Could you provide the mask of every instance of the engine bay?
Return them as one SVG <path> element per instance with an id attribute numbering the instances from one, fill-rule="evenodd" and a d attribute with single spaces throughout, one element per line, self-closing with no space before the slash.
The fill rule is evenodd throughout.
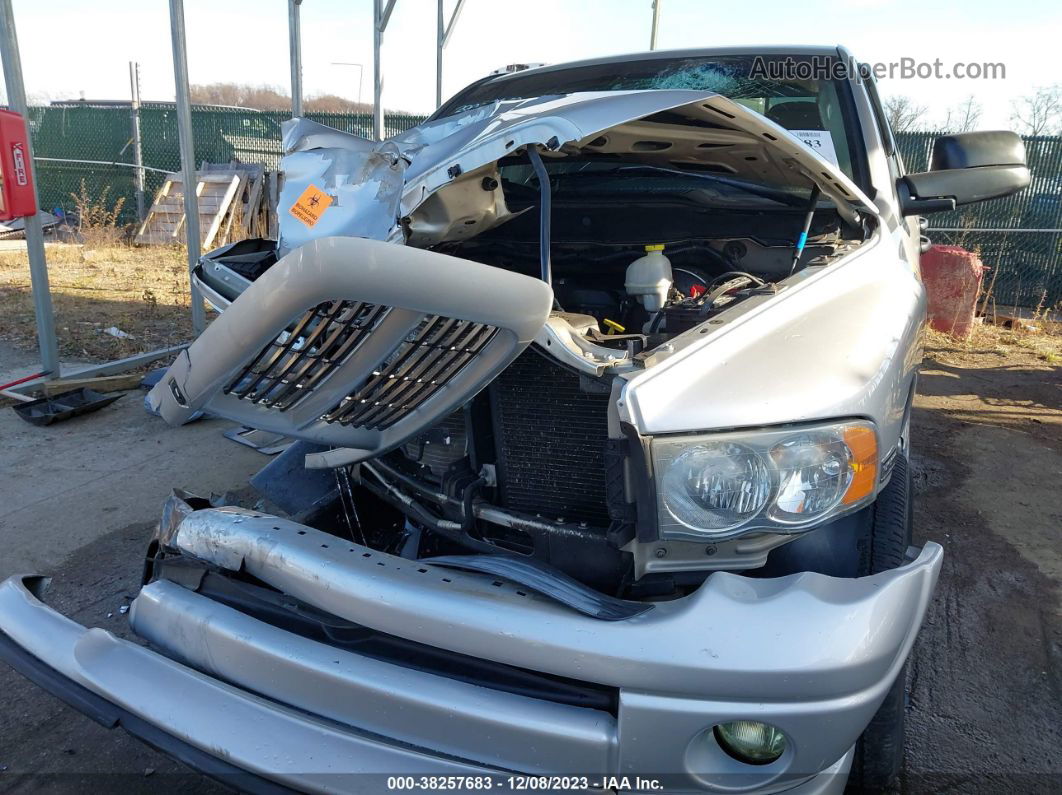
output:
<path id="1" fill-rule="evenodd" d="M 674 543 L 667 573 L 654 573 L 645 558 L 654 545 L 651 477 L 639 462 L 641 438 L 626 436 L 615 406 L 625 381 L 664 360 L 753 297 L 768 300 L 797 282 L 805 271 L 827 267 L 869 240 L 871 219 L 852 205 L 867 204 L 844 178 L 762 128 L 760 119 L 718 98 L 615 124 L 580 138 L 520 139 L 526 133 L 492 131 L 465 168 L 448 153 L 438 166 L 425 153 L 457 131 L 443 123 L 409 141 L 384 142 L 377 151 L 361 141 L 301 119 L 286 133 L 287 167 L 282 204 L 314 180 L 329 185 L 335 207 L 313 231 L 287 219 L 277 243 L 247 241 L 205 258 L 197 273 L 220 305 L 234 300 L 288 254 L 321 238 L 387 240 L 392 269 L 422 257 L 427 268 L 407 291 L 459 292 L 467 315 L 429 315 L 341 401 L 340 408 L 318 418 L 327 424 L 360 414 L 353 407 L 375 399 L 363 387 L 400 375 L 403 364 L 448 348 L 430 329 L 492 313 L 494 328 L 522 310 L 517 295 L 530 279 L 548 285 L 553 305 L 528 347 L 468 396 L 394 445 L 374 440 L 372 422 L 356 431 L 376 453 L 313 444 L 298 454 L 335 472 L 334 499 L 298 519 L 330 533 L 407 558 L 499 556 L 532 562 L 606 595 L 632 598 L 677 596 L 717 570 L 749 571 L 764 565 L 769 551 L 789 540 L 778 534 L 741 544 Z M 256 361 L 282 361 L 292 346 L 313 353 L 316 338 L 342 339 L 346 308 L 321 304 L 264 348 Z M 269 393 L 253 388 L 274 371 L 250 363 L 230 385 L 234 397 L 258 401 Z M 391 307 L 403 307 L 402 285 L 384 278 L 377 288 Z M 365 210 L 364 192 L 395 202 L 393 215 L 381 201 Z M 492 292 L 487 282 L 512 285 L 513 293 Z M 480 269 L 477 279 L 457 276 L 467 266 Z M 334 262 L 338 286 L 349 263 Z M 276 388 L 291 390 L 282 372 Z M 505 151 L 487 158 L 488 145 Z"/>
<path id="2" fill-rule="evenodd" d="M 618 376 L 652 366 L 655 353 L 677 337 L 705 326 L 750 297 L 775 295 L 793 273 L 824 267 L 861 246 L 865 233 L 824 204 L 810 215 L 796 201 L 788 206 L 723 208 L 705 204 L 696 189 L 628 195 L 566 196 L 562 188 L 552 197 L 548 247 L 553 309 L 535 342 L 469 403 L 386 454 L 357 466 L 335 468 L 336 499 L 299 521 L 379 550 L 417 559 L 457 554 L 498 555 L 533 561 L 606 595 L 634 598 L 680 594 L 715 570 L 747 570 L 764 562 L 771 541 L 745 557 L 724 544 L 716 557 L 696 556 L 666 575 L 645 575 L 643 543 L 636 538 L 636 492 L 628 442 L 617 431 L 614 402 Z M 502 190 L 510 213 L 505 221 L 472 236 L 424 247 L 438 253 L 534 278 L 540 277 L 543 258 L 539 189 L 532 185 L 486 183 L 481 190 Z M 230 289 L 235 278 L 253 282 L 276 262 L 275 248 L 246 241 L 203 264 L 202 275 L 212 268 L 218 290 Z"/>
<path id="3" fill-rule="evenodd" d="M 612 345 L 640 336 L 639 350 L 649 350 L 703 323 L 751 294 L 775 291 L 778 283 L 802 268 L 823 266 L 858 247 L 864 231 L 853 229 L 833 211 L 818 211 L 801 252 L 795 251 L 805 213 L 792 207 L 767 210 L 719 210 L 670 196 L 648 196 L 636 201 L 599 199 L 595 202 L 554 200 L 551 222 L 552 285 L 556 299 L 554 317 L 576 316 L 574 325 L 597 344 Z M 535 215 L 510 199 L 515 218 L 477 236 L 459 242 L 440 244 L 438 251 L 528 275 L 538 274 L 540 252 L 539 223 Z"/>

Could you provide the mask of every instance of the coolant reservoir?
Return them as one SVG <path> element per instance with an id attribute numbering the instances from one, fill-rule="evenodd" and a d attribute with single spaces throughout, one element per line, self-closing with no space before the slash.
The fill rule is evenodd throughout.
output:
<path id="1" fill-rule="evenodd" d="M 665 305 L 673 280 L 672 268 L 669 260 L 664 254 L 664 244 L 645 245 L 646 254 L 629 265 L 626 272 L 625 288 L 628 295 L 638 297 L 648 312 L 659 312 Z"/>

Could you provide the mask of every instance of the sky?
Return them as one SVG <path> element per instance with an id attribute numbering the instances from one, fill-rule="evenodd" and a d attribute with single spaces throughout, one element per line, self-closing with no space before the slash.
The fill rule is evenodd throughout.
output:
<path id="1" fill-rule="evenodd" d="M 755 44 L 844 44 L 860 61 L 888 63 L 908 58 L 918 62 L 942 61 L 947 72 L 954 63 L 1004 63 L 1006 79 L 882 79 L 881 94 L 905 94 L 926 107 L 929 120 L 942 119 L 947 109 L 973 93 L 984 108 L 981 129 L 1008 128 L 1012 100 L 1038 87 L 1062 82 L 1062 61 L 1055 52 L 1062 23 L 1062 4 L 1054 0 L 1014 0 L 1004 5 L 986 0 L 841 0 L 837 2 L 774 0 L 730 4 L 704 0 L 662 0 L 658 49 Z M 27 92 L 32 99 L 125 99 L 129 97 L 128 61 L 140 62 L 143 100 L 174 99 L 168 0 L 13 0 Z M 445 55 L 443 94 L 447 96 L 498 67 L 519 62 L 558 62 L 648 49 L 652 0 L 467 0 Z M 185 0 L 189 71 L 191 83 L 230 82 L 289 86 L 286 0 Z M 305 95 L 331 93 L 372 102 L 372 0 L 303 0 L 302 21 Z M 385 107 L 423 113 L 434 109 L 436 0 L 397 0 L 382 49 Z M 445 0 L 448 14 L 455 0 Z"/>

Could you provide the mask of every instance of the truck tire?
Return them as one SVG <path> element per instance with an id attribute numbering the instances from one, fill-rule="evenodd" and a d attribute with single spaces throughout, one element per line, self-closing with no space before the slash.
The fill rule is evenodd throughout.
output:
<path id="1" fill-rule="evenodd" d="M 888 792 L 897 790 L 904 754 L 907 664 L 905 663 L 877 712 L 857 742 L 849 780 L 849 792 Z M 910 464 L 905 453 L 897 457 L 889 484 L 876 499 L 868 554 L 864 559 L 862 575 L 869 575 L 903 565 L 906 550 L 911 543 L 913 514 Z"/>

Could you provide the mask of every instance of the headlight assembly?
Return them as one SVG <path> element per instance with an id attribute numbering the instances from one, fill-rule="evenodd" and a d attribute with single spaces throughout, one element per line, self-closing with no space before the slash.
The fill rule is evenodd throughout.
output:
<path id="1" fill-rule="evenodd" d="M 871 422 L 855 421 L 791 428 L 684 437 L 656 437 L 652 443 L 654 466 L 657 478 L 660 537 L 693 540 L 720 539 L 754 531 L 797 532 L 864 505 L 872 499 L 877 478 L 878 456 L 876 434 Z"/>

